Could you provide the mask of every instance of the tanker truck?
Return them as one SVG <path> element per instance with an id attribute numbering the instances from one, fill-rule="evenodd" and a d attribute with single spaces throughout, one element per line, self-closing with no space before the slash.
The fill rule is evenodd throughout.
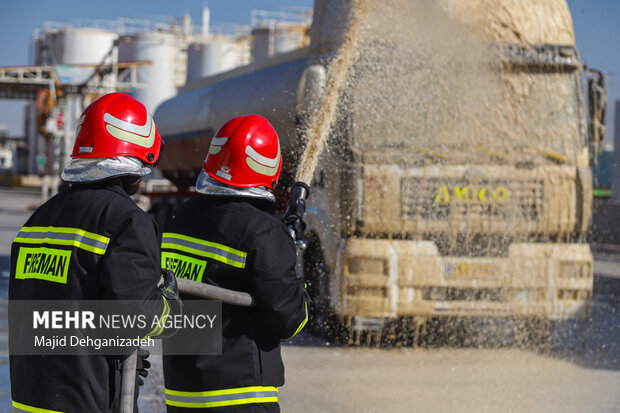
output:
<path id="1" fill-rule="evenodd" d="M 582 319 L 586 317 L 593 284 L 593 259 L 586 237 L 591 215 L 591 172 L 588 153 L 596 140 L 593 125 L 602 119 L 587 115 L 583 69 L 576 48 L 570 13 L 565 0 L 480 0 L 394 1 L 316 0 L 308 46 L 190 83 L 159 106 L 153 118 L 166 142 L 165 154 L 158 168 L 181 189 L 192 186 L 217 128 L 235 115 L 259 114 L 269 119 L 279 134 L 284 161 L 278 193 L 280 197 L 292 183 L 308 137 L 302 133 L 310 118 L 320 112 L 330 66 L 348 29 L 352 7 L 364 7 L 364 20 L 338 101 L 330 133 L 313 176 L 306 215 L 308 248 L 303 252 L 303 268 L 312 300 L 312 316 L 316 326 L 329 319 L 332 331 L 353 341 L 362 337 L 393 338 L 430 320 L 480 318 L 543 321 Z"/>

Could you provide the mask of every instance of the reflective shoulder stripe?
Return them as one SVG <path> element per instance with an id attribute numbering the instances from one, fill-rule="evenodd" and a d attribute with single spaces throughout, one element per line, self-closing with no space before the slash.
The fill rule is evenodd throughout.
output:
<path id="1" fill-rule="evenodd" d="M 290 337 L 288 338 L 291 338 L 295 336 L 303 329 L 306 324 L 308 320 L 308 305 L 306 301 L 305 304 L 305 318 L 298 327 L 294 334 Z"/>
<path id="2" fill-rule="evenodd" d="M 180 234 L 167 232 L 162 234 L 162 248 L 173 249 L 186 252 L 200 256 L 210 258 L 238 268 L 245 268 L 247 253 L 227 246 L 219 243 L 211 242 Z"/>
<path id="3" fill-rule="evenodd" d="M 64 227 L 46 227 L 34 226 L 32 227 L 22 227 L 22 228 L 13 242 L 18 242 L 32 244 L 41 244 L 45 243 L 55 245 L 74 246 L 96 254 L 104 255 L 111 239 L 107 237 L 76 228 Z"/>
<path id="4" fill-rule="evenodd" d="M 277 403 L 278 388 L 274 387 L 252 386 L 253 387 L 236 388 L 210 391 L 194 392 L 186 392 L 166 389 L 166 404 L 172 406 L 192 408 L 207 408 L 229 406 L 257 403 Z"/>
<path id="5" fill-rule="evenodd" d="M 19 412 L 40 413 L 62 413 L 62 412 L 46 409 L 29 406 L 12 400 L 13 412 Z"/>

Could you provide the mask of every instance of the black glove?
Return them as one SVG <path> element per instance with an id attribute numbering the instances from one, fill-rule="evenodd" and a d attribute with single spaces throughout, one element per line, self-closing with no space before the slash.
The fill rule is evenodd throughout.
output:
<path id="1" fill-rule="evenodd" d="M 303 235 L 306 227 L 306 224 L 302 217 L 295 214 L 284 217 L 284 222 L 290 235 L 295 241 L 299 241 L 303 239 Z"/>
<path id="2" fill-rule="evenodd" d="M 160 287 L 162 293 L 167 299 L 180 301 L 178 288 L 176 278 L 174 272 L 168 269 L 161 268 L 161 273 L 164 280 L 163 284 Z"/>
<path id="3" fill-rule="evenodd" d="M 302 182 L 295 182 L 291 188 L 290 198 L 284 216 L 283 220 L 292 238 L 296 241 L 301 241 L 306 227 L 306 224 L 303 219 L 306 209 L 306 200 L 309 194 L 309 186 Z"/>
<path id="4" fill-rule="evenodd" d="M 137 376 L 137 381 L 139 386 L 144 386 L 144 380 L 148 375 L 148 370 L 151 366 L 151 363 L 146 359 L 149 357 L 150 353 L 147 349 L 138 348 L 138 357 L 136 366 Z"/>
<path id="5" fill-rule="evenodd" d="M 171 307 L 171 314 L 182 316 L 183 305 L 180 297 L 176 278 L 174 272 L 168 269 L 161 268 L 161 273 L 163 278 L 163 282 L 159 287 L 163 296 L 167 299 Z M 167 328 L 161 336 L 161 338 L 168 338 L 174 335 L 179 330 L 177 329 L 172 330 Z"/>

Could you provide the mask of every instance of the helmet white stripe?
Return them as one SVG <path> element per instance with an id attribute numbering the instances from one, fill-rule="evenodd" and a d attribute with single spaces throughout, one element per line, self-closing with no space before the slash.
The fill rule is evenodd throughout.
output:
<path id="1" fill-rule="evenodd" d="M 141 126 L 128 122 L 119 119 L 108 113 L 105 113 L 104 117 L 104 121 L 120 130 L 140 135 L 144 137 L 148 136 L 151 132 L 151 125 L 152 121 L 150 116 L 147 111 L 147 119 L 145 124 Z"/>
<path id="2" fill-rule="evenodd" d="M 106 130 L 110 133 L 110 135 L 117 139 L 132 143 L 145 148 L 150 148 L 154 145 L 156 135 L 155 130 L 155 126 L 151 121 L 151 130 L 149 136 L 144 136 L 134 133 L 125 131 L 118 128 L 110 124 L 106 126 Z"/>
<path id="3" fill-rule="evenodd" d="M 223 144 L 224 146 L 228 139 L 227 137 L 213 137 L 211 144 L 209 148 L 209 154 L 216 154 L 220 152 L 222 148 Z"/>
<path id="4" fill-rule="evenodd" d="M 275 167 L 268 167 L 260 164 L 249 157 L 247 157 L 246 162 L 249 168 L 255 172 L 264 175 L 271 177 L 275 176 L 278 170 L 277 166 Z"/>
<path id="5" fill-rule="evenodd" d="M 214 137 L 212 140 L 211 145 L 222 146 L 227 142 L 228 138 L 229 137 Z"/>
<path id="6" fill-rule="evenodd" d="M 76 130 L 76 134 L 75 132 L 76 137 L 78 136 L 81 130 L 82 125 L 85 119 L 86 115 L 82 115 L 79 119 L 78 124 Z"/>
<path id="7" fill-rule="evenodd" d="M 260 154 L 253 148 L 250 145 L 246 146 L 245 153 L 253 160 L 258 163 L 273 169 L 279 165 L 280 157 L 280 147 L 278 141 L 278 150 L 277 155 L 273 158 L 269 158 L 264 156 Z"/>

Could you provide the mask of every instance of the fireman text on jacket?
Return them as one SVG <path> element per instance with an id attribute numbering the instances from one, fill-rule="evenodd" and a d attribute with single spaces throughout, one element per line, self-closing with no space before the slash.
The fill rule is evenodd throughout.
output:
<path id="1" fill-rule="evenodd" d="M 54 249 L 41 247 L 39 248 L 26 248 L 22 247 L 19 251 L 16 268 L 15 279 L 26 279 L 31 278 L 61 283 L 66 284 L 67 280 L 68 266 L 71 255 L 71 250 Z"/>
<path id="2" fill-rule="evenodd" d="M 185 278 L 197 282 L 201 282 L 203 273 L 206 266 L 206 262 L 202 260 L 198 260 L 181 254 L 177 254 L 164 251 L 162 253 L 162 267 L 172 270 L 177 277 Z"/>

